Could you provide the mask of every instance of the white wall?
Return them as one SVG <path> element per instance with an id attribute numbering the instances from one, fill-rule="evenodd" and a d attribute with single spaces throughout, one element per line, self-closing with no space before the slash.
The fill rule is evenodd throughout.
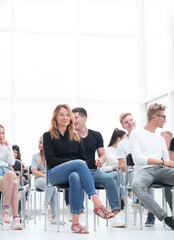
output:
<path id="1" fill-rule="evenodd" d="M 166 46 L 170 38 L 165 35 L 171 31 L 165 29 L 168 17 L 168 4 L 173 4 L 169 1 L 153 0 L 149 1 L 129 0 L 18 0 L 0 0 L 0 84 L 1 88 L 0 95 L 0 111 L 1 115 L 0 122 L 6 128 L 6 135 L 11 144 L 16 144 L 20 146 L 23 160 L 30 165 L 32 156 L 37 150 L 38 140 L 40 135 L 49 128 L 51 116 L 54 109 L 59 103 L 66 103 L 72 107 L 83 106 L 88 112 L 88 127 L 100 131 L 103 135 L 106 146 L 109 141 L 114 128 L 121 127 L 118 119 L 120 114 L 125 111 L 130 111 L 135 117 L 139 125 L 143 125 L 145 120 L 145 103 L 151 99 L 153 94 L 161 94 L 161 91 L 157 91 L 156 85 L 160 78 L 160 83 L 165 83 L 161 90 L 168 90 L 168 81 L 171 77 L 172 71 L 168 68 L 169 56 L 169 50 Z M 140 18 L 144 20 L 144 32 L 139 31 L 143 20 L 140 25 Z M 143 7 L 139 12 L 140 1 Z M 157 10 L 154 18 L 153 9 Z M 143 41 L 142 34 L 147 37 Z M 144 50 L 146 54 L 141 54 Z M 155 33 L 156 25 L 158 27 Z"/>

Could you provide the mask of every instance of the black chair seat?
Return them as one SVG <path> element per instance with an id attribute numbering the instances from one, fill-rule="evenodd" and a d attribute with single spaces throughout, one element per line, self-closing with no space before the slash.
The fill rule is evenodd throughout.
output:
<path id="1" fill-rule="evenodd" d="M 147 188 L 158 188 L 169 187 L 173 187 L 170 185 L 159 183 L 154 183 L 152 184 Z"/>

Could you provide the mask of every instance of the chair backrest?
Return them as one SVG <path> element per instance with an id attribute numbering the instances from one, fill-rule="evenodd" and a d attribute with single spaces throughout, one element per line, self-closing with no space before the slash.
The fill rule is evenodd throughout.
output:
<path id="1" fill-rule="evenodd" d="M 23 171 L 23 165 L 21 161 L 17 159 L 16 158 L 15 163 L 13 167 L 14 171 L 19 173 L 19 182 L 20 186 L 23 186 L 23 177 L 22 179 Z"/>
<path id="2" fill-rule="evenodd" d="M 126 156 L 126 160 L 127 166 L 134 166 L 133 157 L 132 159 L 132 154 L 129 154 Z"/>
<path id="3" fill-rule="evenodd" d="M 13 167 L 14 171 L 18 171 L 22 172 L 23 168 L 23 165 L 21 161 L 17 159 L 15 161 L 15 165 Z"/>

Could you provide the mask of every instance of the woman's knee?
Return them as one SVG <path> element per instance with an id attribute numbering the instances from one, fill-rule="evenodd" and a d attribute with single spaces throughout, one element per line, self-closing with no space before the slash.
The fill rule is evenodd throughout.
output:
<path id="1" fill-rule="evenodd" d="M 76 182 L 76 184 L 80 182 L 80 177 L 78 173 L 74 171 L 75 172 L 71 172 L 71 174 L 69 176 L 69 182 Z"/>
<path id="2" fill-rule="evenodd" d="M 18 191 L 18 183 L 15 179 L 14 182 L 13 189 Z"/>
<path id="3" fill-rule="evenodd" d="M 15 173 L 13 171 L 10 171 L 6 172 L 6 173 L 4 177 L 4 179 L 11 179 L 9 180 L 14 179 L 15 179 Z"/>

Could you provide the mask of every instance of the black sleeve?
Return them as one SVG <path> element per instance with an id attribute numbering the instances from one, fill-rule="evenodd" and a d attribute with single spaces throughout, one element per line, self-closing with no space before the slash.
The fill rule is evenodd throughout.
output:
<path id="1" fill-rule="evenodd" d="M 86 161 L 87 159 L 86 153 L 84 147 L 82 138 L 80 136 L 80 140 L 78 152 L 78 158 L 83 160 Z"/>
<path id="2" fill-rule="evenodd" d="M 102 136 L 100 132 L 95 132 L 96 137 L 97 141 L 97 148 L 101 148 L 104 147 L 103 137 Z"/>
<path id="3" fill-rule="evenodd" d="M 44 153 L 48 168 L 53 168 L 53 167 L 65 162 L 70 161 L 70 159 L 68 159 L 56 157 L 53 144 L 53 141 L 51 137 L 50 132 L 46 132 L 45 134 L 44 132 L 43 139 L 43 143 Z"/>
<path id="4" fill-rule="evenodd" d="M 173 137 L 170 143 L 169 151 L 174 151 L 174 139 Z"/>

